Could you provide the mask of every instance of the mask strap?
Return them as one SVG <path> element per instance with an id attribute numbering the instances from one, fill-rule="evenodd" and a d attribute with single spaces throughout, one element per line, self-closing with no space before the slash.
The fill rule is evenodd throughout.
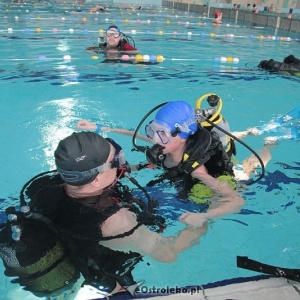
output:
<path id="1" fill-rule="evenodd" d="M 176 123 L 175 127 L 176 125 L 176 129 L 171 132 L 170 132 L 172 137 L 176 137 L 180 132 L 181 134 L 181 131 L 178 125 Z"/>

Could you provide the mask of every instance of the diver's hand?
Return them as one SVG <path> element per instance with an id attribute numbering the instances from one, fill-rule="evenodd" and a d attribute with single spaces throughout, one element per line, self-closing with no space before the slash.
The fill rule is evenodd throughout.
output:
<path id="1" fill-rule="evenodd" d="M 184 213 L 179 217 L 180 222 L 181 222 L 185 224 L 197 227 L 202 227 L 204 224 L 208 219 L 208 218 L 207 214 L 203 213 L 199 213 L 188 212 Z"/>
<path id="2" fill-rule="evenodd" d="M 178 253 L 182 251 L 200 243 L 200 237 L 205 234 L 206 234 L 207 228 L 207 223 L 204 223 L 202 227 L 189 226 L 182 230 L 177 238 L 171 238 L 172 244 L 171 248 L 173 253 Z"/>
<path id="3" fill-rule="evenodd" d="M 80 120 L 77 124 L 77 129 L 90 130 L 95 130 L 97 129 L 97 125 L 96 124 L 86 120 Z"/>

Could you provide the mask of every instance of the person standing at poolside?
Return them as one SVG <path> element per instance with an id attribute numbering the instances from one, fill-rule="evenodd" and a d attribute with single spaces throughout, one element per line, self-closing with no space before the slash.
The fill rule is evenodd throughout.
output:
<path id="1" fill-rule="evenodd" d="M 216 10 L 214 14 L 214 16 L 213 23 L 217 24 L 221 24 L 222 22 L 222 12 L 220 10 Z"/>
<path id="2" fill-rule="evenodd" d="M 257 7 L 256 8 L 256 4 L 253 4 L 252 13 L 258 13 L 259 11 Z"/>
<path id="3" fill-rule="evenodd" d="M 272 3 L 269 8 L 269 12 L 272 13 L 274 13 L 274 4 Z"/>

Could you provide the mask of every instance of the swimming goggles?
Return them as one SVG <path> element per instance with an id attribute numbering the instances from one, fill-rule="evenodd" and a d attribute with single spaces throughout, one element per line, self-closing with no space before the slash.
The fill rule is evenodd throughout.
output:
<path id="1" fill-rule="evenodd" d="M 63 180 L 71 184 L 72 183 L 78 183 L 88 178 L 90 178 L 98 174 L 114 168 L 119 168 L 124 165 L 126 164 L 125 154 L 122 149 L 122 147 L 113 140 L 109 138 L 105 139 L 111 144 L 112 144 L 115 149 L 115 154 L 113 159 L 111 162 L 105 163 L 95 168 L 85 171 L 82 172 L 78 171 L 71 171 L 63 170 L 59 168 L 57 168 L 57 170 Z"/>
<path id="2" fill-rule="evenodd" d="M 118 38 L 121 34 L 120 32 L 112 30 L 107 30 L 106 32 L 106 36 L 110 37 L 111 36 L 113 35 L 114 38 Z"/>

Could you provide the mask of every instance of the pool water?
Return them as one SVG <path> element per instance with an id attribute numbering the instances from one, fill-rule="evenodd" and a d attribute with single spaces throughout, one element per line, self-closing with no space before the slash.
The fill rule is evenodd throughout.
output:
<path id="1" fill-rule="evenodd" d="M 229 121 L 232 131 L 243 131 L 247 128 L 266 124 L 271 120 L 299 105 L 299 78 L 274 75 L 256 68 L 261 60 L 275 59 L 279 61 L 291 54 L 297 55 L 299 48 L 298 36 L 268 28 L 259 28 L 252 24 L 240 24 L 226 18 L 221 26 L 211 26 L 211 19 L 204 19 L 195 14 L 150 7 L 138 12 L 129 11 L 115 7 L 106 13 L 92 14 L 88 12 L 90 6 L 54 5 L 46 2 L 35 5 L 9 5 L 0 12 L 1 23 L 0 27 L 1 51 L 0 80 L 1 152 L 2 158 L 0 216 L 2 222 L 5 218 L 4 209 L 9 205 L 17 205 L 19 192 L 25 182 L 38 173 L 54 168 L 53 153 L 58 141 L 74 131 L 78 120 L 87 119 L 112 127 L 134 129 L 145 114 L 156 105 L 171 100 L 187 100 L 193 107 L 199 97 L 207 93 L 216 93 L 223 99 L 222 115 Z M 247 202 L 240 213 L 226 216 L 210 224 L 207 233 L 196 246 L 181 254 L 176 262 L 171 264 L 158 263 L 146 257 L 133 271 L 134 278 L 146 287 L 177 287 L 205 284 L 259 275 L 255 272 L 244 270 L 236 267 L 236 256 L 245 256 L 269 264 L 289 268 L 299 268 L 299 189 L 300 179 L 299 142 L 294 140 L 282 140 L 271 149 L 272 159 L 267 166 L 264 179 L 240 191 Z M 120 62 L 103 63 L 103 56 L 91 57 L 84 49 L 97 43 L 99 29 L 105 30 L 109 24 L 118 24 L 121 30 L 133 38 L 138 49 L 145 55 L 163 55 L 164 62 L 156 64 L 136 64 Z M 174 197 L 175 191 L 166 185 L 148 189 L 152 197 L 159 199 L 161 205 L 160 212 L 169 218 L 169 225 L 164 234 L 175 234 L 184 226 L 177 220 L 182 211 L 197 210 L 195 205 L 179 202 Z M 1 264 L 1 299 L 12 299 L 17 291 L 24 299 L 36 299 L 31 293 L 24 291 L 2 274 L 4 270 Z M 106 132 L 105 136 L 114 137 L 123 147 L 130 163 L 144 162 L 143 154 L 132 151 L 131 138 Z M 264 135 L 247 137 L 244 141 L 256 151 L 263 147 Z M 157 172 L 152 170 L 144 170 L 135 175 L 141 185 L 146 185 Z M 238 145 L 237 159 L 240 163 L 251 154 L 244 146 Z M 219 57 L 238 58 L 237 63 L 217 61 Z"/>

